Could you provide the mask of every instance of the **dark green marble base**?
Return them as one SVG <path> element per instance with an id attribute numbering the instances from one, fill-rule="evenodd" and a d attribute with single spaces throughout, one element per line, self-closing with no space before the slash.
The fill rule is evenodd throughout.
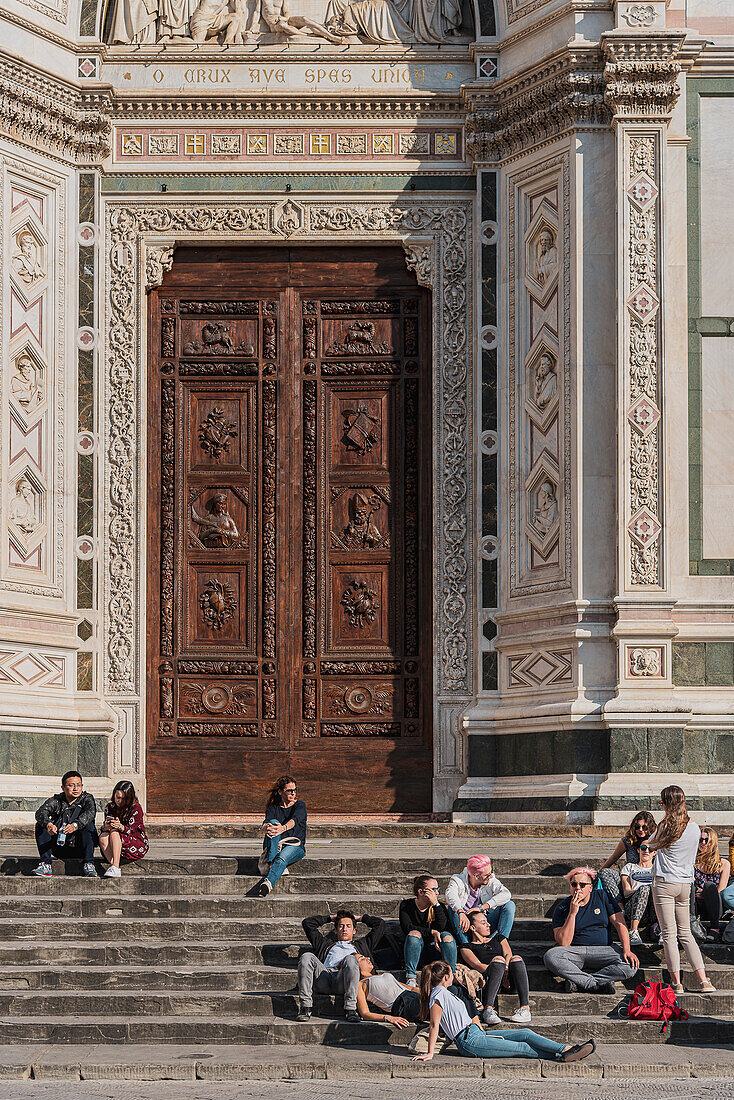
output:
<path id="1" fill-rule="evenodd" d="M 31 776 L 61 776 L 66 770 L 77 769 L 84 776 L 103 777 L 108 775 L 108 737 L 103 734 L 58 734 L 42 732 L 10 732 L 0 730 L 0 774 Z"/>
<path id="2" fill-rule="evenodd" d="M 453 812 L 492 813 L 513 813 L 520 821 L 522 814 L 550 812 L 618 812 L 631 815 L 640 810 L 647 810 L 660 815 L 659 795 L 648 796 L 636 795 L 632 797 L 616 796 L 538 797 L 456 798 L 452 808 Z M 712 820 L 717 812 L 734 811 L 734 797 L 709 797 L 703 798 L 692 796 L 686 799 L 688 809 L 692 811 L 705 811 Z"/>

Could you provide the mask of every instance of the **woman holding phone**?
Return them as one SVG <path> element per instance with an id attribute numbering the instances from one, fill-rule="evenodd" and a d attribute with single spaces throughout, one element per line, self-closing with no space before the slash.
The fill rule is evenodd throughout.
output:
<path id="1" fill-rule="evenodd" d="M 105 811 L 105 818 L 99 837 L 99 845 L 103 856 L 110 865 L 103 877 L 121 877 L 120 863 L 122 859 L 132 862 L 143 858 L 150 849 L 144 825 L 143 811 L 136 797 L 135 787 L 128 781 L 120 781 L 114 787 L 111 800 L 107 805 Z"/>

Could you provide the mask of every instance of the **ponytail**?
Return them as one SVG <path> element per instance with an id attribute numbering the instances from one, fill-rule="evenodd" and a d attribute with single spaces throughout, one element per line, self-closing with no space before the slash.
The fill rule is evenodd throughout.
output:
<path id="1" fill-rule="evenodd" d="M 420 982 L 420 1007 L 419 1014 L 421 1020 L 429 1020 L 429 1002 L 431 991 L 442 982 L 444 978 L 452 973 L 452 968 L 445 961 L 437 961 L 422 968 Z"/>

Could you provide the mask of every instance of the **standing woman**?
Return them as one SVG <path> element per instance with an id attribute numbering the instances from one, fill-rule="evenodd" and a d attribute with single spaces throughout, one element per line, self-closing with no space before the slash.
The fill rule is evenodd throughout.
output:
<path id="1" fill-rule="evenodd" d="M 721 938 L 720 924 L 724 909 L 724 901 L 722 895 L 728 885 L 731 871 L 730 861 L 720 857 L 718 835 L 714 829 L 704 827 L 701 831 L 694 873 L 694 884 L 695 896 L 692 900 L 697 914 L 709 926 L 706 942 L 718 942 Z"/>
<path id="2" fill-rule="evenodd" d="M 665 959 L 674 991 L 678 994 L 685 992 L 680 977 L 680 955 L 678 945 L 679 939 L 700 983 L 699 993 L 714 993 L 715 989 L 706 976 L 703 958 L 690 929 L 690 897 L 701 830 L 688 816 L 685 794 L 681 788 L 671 784 L 661 791 L 661 804 L 666 815 L 650 841 L 651 850 L 656 851 L 652 891 L 654 904 L 662 935 Z"/>
<path id="3" fill-rule="evenodd" d="M 107 805 L 105 811 L 105 818 L 99 837 L 99 845 L 103 856 L 110 865 L 103 877 L 121 877 L 120 862 L 122 858 L 132 863 L 144 857 L 150 849 L 145 829 L 143 811 L 137 799 L 133 784 L 128 781 L 120 781 L 114 787 L 111 800 Z"/>
<path id="4" fill-rule="evenodd" d="M 288 873 L 288 867 L 305 856 L 307 813 L 305 802 L 297 799 L 297 783 L 291 776 L 282 776 L 277 780 L 270 793 L 265 812 L 265 820 L 261 829 L 264 835 L 263 850 L 258 862 L 258 869 L 263 878 L 258 889 L 259 896 L 267 896 L 281 876 Z"/>
<path id="5" fill-rule="evenodd" d="M 460 1054 L 470 1057 L 485 1058 L 501 1057 L 548 1058 L 556 1061 L 571 1062 L 585 1058 L 595 1051 L 594 1039 L 574 1045 L 562 1044 L 545 1038 L 527 1028 L 485 1032 L 479 1025 L 477 1015 L 471 1018 L 465 1004 L 448 989 L 453 980 L 452 968 L 442 960 L 422 968 L 420 989 L 420 1014 L 422 1020 L 430 1020 L 428 1053 L 416 1056 L 413 1060 L 432 1060 L 440 1028 L 455 1044 Z"/>

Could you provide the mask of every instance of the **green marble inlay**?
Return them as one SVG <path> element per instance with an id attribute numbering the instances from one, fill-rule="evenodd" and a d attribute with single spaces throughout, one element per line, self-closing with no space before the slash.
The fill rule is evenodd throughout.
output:
<path id="1" fill-rule="evenodd" d="M 80 37 L 94 37 L 96 33 L 96 28 L 97 8 L 99 0 L 82 0 L 79 29 Z M 83 220 L 92 220 L 90 219 L 80 219 Z"/>
<path id="2" fill-rule="evenodd" d="M 94 431 L 94 353 L 90 350 L 79 350 L 78 357 L 77 410 L 79 431 Z"/>
<path id="3" fill-rule="evenodd" d="M 93 654 L 90 652 L 79 652 L 77 655 L 77 691 L 93 691 Z"/>
<path id="4" fill-rule="evenodd" d="M 103 734 L 56 734 L 26 731 L 22 733 L 0 731 L 0 769 L 3 774 L 31 776 L 38 775 L 60 777 L 67 769 L 76 768 L 84 775 L 98 777 L 107 775 L 107 760 L 108 738 Z M 35 800 L 34 809 L 43 799 Z"/>
<path id="5" fill-rule="evenodd" d="M 77 559 L 76 567 L 77 579 L 77 597 L 76 604 L 79 609 L 92 609 L 94 606 L 94 572 L 92 560 L 87 560 Z"/>
<path id="6" fill-rule="evenodd" d="M 77 535 L 94 535 L 94 460 L 92 455 L 78 455 L 77 467 Z"/>
<path id="7" fill-rule="evenodd" d="M 705 642 L 681 642 L 675 641 L 673 645 L 672 681 L 675 686 L 684 687 L 734 687 L 734 642 L 725 641 Z M 711 564 L 701 561 L 700 566 Z"/>
<path id="8" fill-rule="evenodd" d="M 80 223 L 94 223 L 96 219 L 95 192 L 95 177 L 94 173 L 82 172 L 79 177 L 79 217 L 78 219 Z"/>
<path id="9" fill-rule="evenodd" d="M 456 192 L 473 192 L 477 186 L 474 176 L 449 173 L 443 176 L 397 174 L 393 175 L 381 175 L 377 173 L 329 174 L 278 174 L 238 173 L 231 175 L 145 175 L 108 175 L 101 178 L 101 190 L 105 193 L 160 193 L 164 186 L 169 193 L 238 192 L 257 194 L 263 192 L 279 192 L 285 194 L 287 184 L 295 192 L 341 192 L 358 191 L 369 192 L 402 191 L 429 192 L 433 191 Z"/>
<path id="10" fill-rule="evenodd" d="M 79 247 L 79 264 L 78 315 L 80 327 L 93 327 L 94 323 L 95 309 L 94 293 L 95 287 L 95 265 L 94 250 L 90 248 Z"/>
<path id="11" fill-rule="evenodd" d="M 702 400 L 701 370 L 703 333 L 718 337 L 732 334 L 724 331 L 729 319 L 703 317 L 701 311 L 701 244 L 700 221 L 701 183 L 700 103 L 702 97 L 734 97 L 734 78 L 687 79 L 687 128 L 690 141 L 687 152 L 688 280 L 688 356 L 689 512 L 689 573 L 698 576 L 734 575 L 734 559 L 704 559 L 702 534 L 703 494 L 702 445 L 701 438 Z"/>

